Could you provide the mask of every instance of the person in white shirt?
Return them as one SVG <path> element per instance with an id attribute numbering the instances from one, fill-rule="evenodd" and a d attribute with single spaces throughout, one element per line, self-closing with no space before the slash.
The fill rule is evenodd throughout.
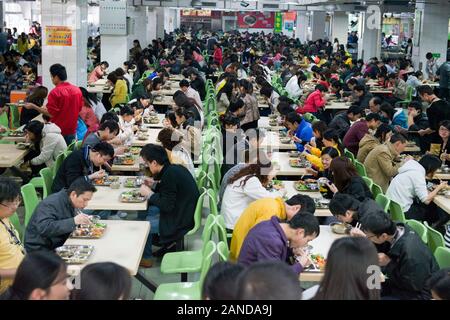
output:
<path id="1" fill-rule="evenodd" d="M 302 71 L 298 71 L 287 83 L 285 88 L 291 98 L 295 99 L 300 97 L 303 94 L 302 85 L 307 79 L 303 72 Z"/>
<path id="2" fill-rule="evenodd" d="M 279 102 L 279 99 L 280 95 L 274 90 L 272 86 L 268 87 L 269 86 L 263 86 L 260 90 L 260 94 L 265 97 L 272 112 L 275 112 Z"/>
<path id="3" fill-rule="evenodd" d="M 120 131 L 116 138 L 109 142 L 114 145 L 119 144 L 130 145 L 133 139 L 134 135 L 134 124 L 135 126 L 134 111 L 128 106 L 123 106 L 121 109 L 119 119 L 119 125 Z"/>
<path id="4" fill-rule="evenodd" d="M 409 74 L 406 83 L 407 85 L 412 87 L 413 89 L 413 96 L 417 96 L 416 88 L 422 85 L 423 75 L 421 71 L 419 71 Z"/>
<path id="5" fill-rule="evenodd" d="M 389 59 L 387 64 L 385 64 L 385 66 L 387 70 L 388 75 L 391 74 L 397 73 L 396 72 L 396 64 L 394 59 Z"/>
<path id="6" fill-rule="evenodd" d="M 250 164 L 242 169 L 232 177 L 230 179 L 223 196 L 221 208 L 221 213 L 224 217 L 226 228 L 233 230 L 236 223 L 243 211 L 254 201 L 263 198 L 271 198 L 282 197 L 286 191 L 270 191 L 266 189 L 270 184 L 274 177 L 273 168 L 269 162 L 267 165 L 257 164 Z"/>
<path id="7" fill-rule="evenodd" d="M 428 192 L 426 178 L 432 178 L 441 165 L 441 160 L 437 157 L 433 155 L 426 155 L 421 158 L 419 162 L 412 160 L 407 161 L 403 166 L 399 168 L 398 173 L 391 182 L 385 195 L 392 200 L 400 204 L 407 219 L 414 219 L 420 221 L 426 221 L 433 223 L 439 220 L 435 211 L 429 205 L 440 190 L 447 187 L 447 182 L 443 182 L 435 188 L 433 192 Z M 418 199 L 420 203 L 415 202 L 414 199 Z"/>
<path id="8" fill-rule="evenodd" d="M 197 91 L 191 87 L 190 86 L 189 81 L 184 79 L 185 80 L 181 80 L 179 84 L 180 88 L 185 94 L 188 98 L 192 98 L 199 113 L 201 118 L 201 123 L 204 123 L 203 106 L 200 95 L 199 95 L 198 91 Z"/>

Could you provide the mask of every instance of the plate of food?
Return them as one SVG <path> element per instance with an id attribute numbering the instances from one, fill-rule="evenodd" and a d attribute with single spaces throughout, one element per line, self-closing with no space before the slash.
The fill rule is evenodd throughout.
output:
<path id="1" fill-rule="evenodd" d="M 143 202 L 147 199 L 141 195 L 139 190 L 135 189 L 136 190 L 132 190 L 124 192 L 120 195 L 120 200 L 121 202 L 132 203 L 138 203 Z"/>
<path id="2" fill-rule="evenodd" d="M 326 199 L 314 198 L 315 206 L 316 204 L 316 209 L 328 209 L 329 207 L 330 200 Z"/>
<path id="3" fill-rule="evenodd" d="M 289 157 L 296 158 L 300 156 L 301 154 L 301 152 L 297 151 L 289 151 Z"/>
<path id="4" fill-rule="evenodd" d="M 129 152 L 133 155 L 139 155 L 141 151 L 142 148 L 138 147 L 131 147 L 129 150 Z"/>
<path id="5" fill-rule="evenodd" d="M 310 255 L 311 265 L 305 270 L 307 271 L 318 272 L 322 272 L 325 270 L 326 260 L 322 254 L 312 254 Z"/>
<path id="6" fill-rule="evenodd" d="M 8 137 L 23 137 L 27 134 L 23 131 L 17 130 L 13 131 L 9 131 L 7 134 Z"/>
<path id="7" fill-rule="evenodd" d="M 307 161 L 303 159 L 289 159 L 289 163 L 291 167 L 298 168 L 306 168 L 308 165 L 308 161 Z"/>
<path id="8" fill-rule="evenodd" d="M 278 191 L 282 189 L 284 189 L 284 183 L 280 180 L 272 180 L 269 184 L 267 188 L 267 190 L 272 191 Z"/>
<path id="9" fill-rule="evenodd" d="M 119 181 L 119 178 L 115 176 L 104 176 L 106 177 L 95 179 L 93 180 L 93 184 L 97 186 L 109 186 L 113 183 Z"/>
<path id="10" fill-rule="evenodd" d="M 30 147 L 30 143 L 19 143 L 16 145 L 17 149 L 21 150 L 25 150 L 29 148 Z"/>
<path id="11" fill-rule="evenodd" d="M 82 225 L 74 230 L 71 235 L 71 238 L 90 239 L 97 239 L 101 238 L 104 234 L 106 229 L 107 224 L 96 222 L 98 223 L 87 225 Z"/>
<path id="12" fill-rule="evenodd" d="M 95 246 L 89 245 L 64 245 L 60 247 L 55 249 L 56 254 L 62 258 L 67 264 L 83 264 L 87 262 L 92 254 Z"/>
<path id="13" fill-rule="evenodd" d="M 155 101 L 160 101 L 158 102 L 163 101 L 164 97 L 165 96 L 160 95 L 156 95 L 154 98 Z"/>
<path id="14" fill-rule="evenodd" d="M 290 144 L 291 142 L 291 138 L 289 137 L 280 137 L 280 142 L 283 144 Z"/>
<path id="15" fill-rule="evenodd" d="M 143 183 L 143 179 L 139 177 L 127 177 L 124 181 L 124 187 L 129 188 L 133 188 L 140 187 Z"/>
<path id="16" fill-rule="evenodd" d="M 144 122 L 147 124 L 158 124 L 160 121 L 158 117 L 156 116 L 152 116 L 145 118 Z"/>
<path id="17" fill-rule="evenodd" d="M 135 160 L 134 160 L 133 156 L 123 155 L 119 155 L 114 158 L 114 164 L 117 165 L 133 165 L 135 164 Z"/>
<path id="18" fill-rule="evenodd" d="M 268 119 L 275 120 L 279 117 L 275 114 L 271 114 L 268 116 L 270 118 Z"/>
<path id="19" fill-rule="evenodd" d="M 140 133 L 137 135 L 137 139 L 143 141 L 147 140 L 149 137 L 149 135 L 144 133 Z"/>
<path id="20" fill-rule="evenodd" d="M 310 192 L 317 192 L 319 189 L 318 185 L 316 180 L 312 179 L 307 179 L 305 180 L 300 180 L 295 182 L 294 186 L 297 191 Z"/>
<path id="21" fill-rule="evenodd" d="M 142 125 L 139 129 L 140 132 L 148 132 L 149 130 L 147 127 L 143 126 Z"/>
<path id="22" fill-rule="evenodd" d="M 269 120 L 269 125 L 272 126 L 277 126 L 278 125 L 278 121 L 276 119 L 274 120 L 270 119 L 272 120 Z"/>
<path id="23" fill-rule="evenodd" d="M 338 222 L 335 222 L 330 224 L 331 229 L 334 233 L 339 234 L 348 234 L 352 228 L 352 227 L 350 224 Z"/>

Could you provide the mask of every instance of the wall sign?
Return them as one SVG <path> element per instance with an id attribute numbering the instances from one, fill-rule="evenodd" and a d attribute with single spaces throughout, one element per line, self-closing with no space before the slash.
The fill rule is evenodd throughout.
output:
<path id="1" fill-rule="evenodd" d="M 71 28 L 64 26 L 46 26 L 45 28 L 46 40 L 46 45 L 51 46 L 72 46 L 72 32 Z"/>

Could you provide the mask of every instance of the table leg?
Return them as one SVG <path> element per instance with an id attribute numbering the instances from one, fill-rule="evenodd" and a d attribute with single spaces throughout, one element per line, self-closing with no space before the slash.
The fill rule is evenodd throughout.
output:
<path id="1" fill-rule="evenodd" d="M 135 276 L 138 281 L 139 281 L 146 287 L 153 292 L 156 292 L 158 285 L 152 281 L 146 278 L 141 272 L 142 271 L 138 271 L 138 272 Z"/>

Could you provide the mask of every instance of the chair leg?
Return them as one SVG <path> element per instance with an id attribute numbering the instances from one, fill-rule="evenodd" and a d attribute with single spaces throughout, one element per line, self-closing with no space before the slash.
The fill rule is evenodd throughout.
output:
<path id="1" fill-rule="evenodd" d="M 184 239 L 180 239 L 176 241 L 176 249 L 177 253 L 179 251 L 184 251 Z"/>
<path id="2" fill-rule="evenodd" d="M 188 278 L 188 274 L 186 273 L 181 273 L 181 282 L 187 282 Z"/>

